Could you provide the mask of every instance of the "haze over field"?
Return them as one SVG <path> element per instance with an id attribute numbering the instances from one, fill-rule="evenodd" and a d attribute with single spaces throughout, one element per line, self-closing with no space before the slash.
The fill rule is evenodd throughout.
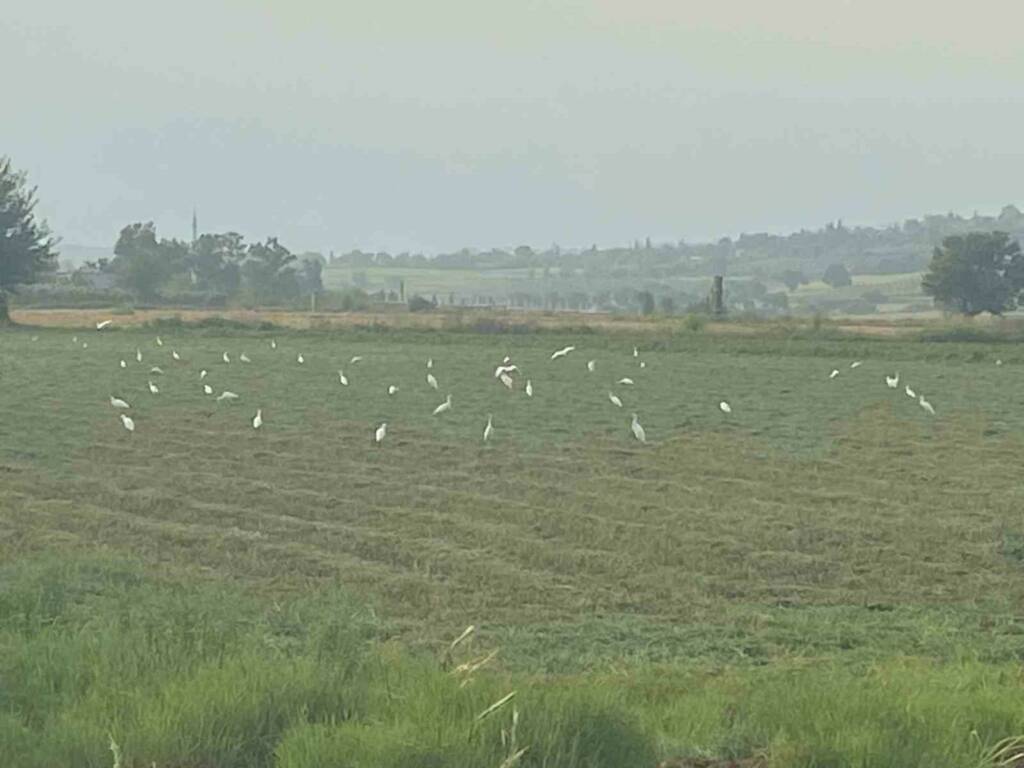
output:
<path id="1" fill-rule="evenodd" d="M 1018 84 L 1024 79 L 1023 9 L 1011 0 L 952 6 L 922 2 L 736 2 L 711 4 L 581 2 L 496 4 L 468 2 L 291 3 L 187 2 L 159 5 L 100 0 L 93 3 L 49 2 L 13 4 L 0 21 L 0 68 L 21 77 L 5 78 L 3 148 L 41 189 L 40 211 L 67 243 L 109 247 L 126 222 L 154 219 L 162 234 L 187 237 L 193 204 L 199 208 L 203 231 L 241 230 L 256 239 L 275 234 L 294 249 L 449 250 L 465 246 L 625 244 L 647 235 L 656 240 L 700 239 L 760 230 L 784 231 L 834 220 L 879 224 L 930 211 L 992 211 L 1022 199 L 1024 100 Z"/>

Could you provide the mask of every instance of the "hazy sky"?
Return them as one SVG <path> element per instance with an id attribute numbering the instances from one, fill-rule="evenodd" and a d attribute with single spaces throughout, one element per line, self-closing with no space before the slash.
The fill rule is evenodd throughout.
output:
<path id="1" fill-rule="evenodd" d="M 67 243 L 112 245 L 122 224 L 154 219 L 161 235 L 187 237 L 193 203 L 204 231 L 236 230 L 255 240 L 274 234 L 293 250 L 361 248 L 434 252 L 466 246 L 621 244 L 647 236 L 659 241 L 816 227 L 829 220 L 883 224 L 928 212 L 994 212 L 1009 201 L 1024 206 L 1024 1 L 978 0 L 966 4 L 931 0 L 547 0 L 234 1 L 39 0 L 6 4 L 0 19 L 0 148 L 40 186 L 41 210 Z"/>

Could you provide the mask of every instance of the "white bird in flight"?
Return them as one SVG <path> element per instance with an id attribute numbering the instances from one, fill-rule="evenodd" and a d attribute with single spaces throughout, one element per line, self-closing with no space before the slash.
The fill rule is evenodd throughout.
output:
<path id="1" fill-rule="evenodd" d="M 224 363 L 229 364 L 230 362 L 230 358 L 227 352 L 225 351 L 222 355 L 222 359 Z"/>
<path id="2" fill-rule="evenodd" d="M 525 392 L 527 396 L 532 398 L 533 394 L 532 380 L 527 380 L 525 388 Z"/>
<path id="3" fill-rule="evenodd" d="M 644 429 L 638 420 L 638 416 L 635 412 L 632 416 L 631 429 L 634 436 L 640 443 L 646 443 L 646 434 Z"/>
<path id="4" fill-rule="evenodd" d="M 246 363 L 250 363 L 251 361 L 249 357 L 244 353 L 242 353 L 239 358 L 241 362 Z"/>
<path id="5" fill-rule="evenodd" d="M 340 384 L 347 387 L 350 383 L 342 370 L 338 371 Z"/>
<path id="6" fill-rule="evenodd" d="M 861 366 L 862 365 L 862 361 L 855 361 L 850 364 L 850 369 L 855 369 Z"/>
<path id="7" fill-rule="evenodd" d="M 127 415 L 122 413 L 120 417 L 123 427 L 128 431 L 133 433 L 135 429 L 135 424 L 133 419 Z"/>
<path id="8" fill-rule="evenodd" d="M 505 373 L 502 373 L 499 378 L 502 384 L 508 389 L 512 389 L 514 383 L 512 378 Z"/>
<path id="9" fill-rule="evenodd" d="M 487 442 L 493 434 L 494 430 L 492 422 L 492 415 L 489 413 L 486 425 L 483 432 L 483 438 L 484 442 Z"/>
<path id="10" fill-rule="evenodd" d="M 609 391 L 608 396 L 611 403 L 620 408 L 623 406 L 621 399 L 613 393 Z"/>
<path id="11" fill-rule="evenodd" d="M 110 326 L 113 321 L 109 319 L 96 323 L 96 331 L 100 331 Z"/>
<path id="12" fill-rule="evenodd" d="M 254 429 L 258 429 L 263 425 L 262 409 L 258 409 L 252 421 L 252 425 Z"/>
<path id="13" fill-rule="evenodd" d="M 300 364 L 304 364 L 305 360 L 303 355 L 300 352 L 297 356 L 297 363 Z"/>
<path id="14" fill-rule="evenodd" d="M 438 383 L 436 379 L 433 374 L 428 372 L 426 376 L 426 381 L 428 385 L 432 388 L 436 390 L 438 389 Z"/>
<path id="15" fill-rule="evenodd" d="M 828 378 L 833 379 L 839 375 L 839 370 L 837 369 L 833 369 L 830 374 Z"/>
<path id="16" fill-rule="evenodd" d="M 155 395 L 159 393 L 159 389 L 152 381 L 148 381 L 148 387 L 150 392 Z"/>
<path id="17" fill-rule="evenodd" d="M 575 349 L 575 346 L 570 345 L 556 351 L 552 354 L 550 359 L 554 360 L 567 355 Z"/>
<path id="18" fill-rule="evenodd" d="M 589 360 L 586 365 L 589 372 L 594 372 L 596 367 L 596 361 L 594 360 Z"/>
<path id="19" fill-rule="evenodd" d="M 223 391 L 217 398 L 217 402 L 228 400 L 235 400 L 239 398 L 239 395 L 233 392 L 229 391 Z"/>
<path id="20" fill-rule="evenodd" d="M 719 407 L 722 412 L 728 414 L 732 412 L 731 407 L 729 403 L 723 400 L 719 403 Z"/>
<path id="21" fill-rule="evenodd" d="M 921 407 L 931 415 L 935 415 L 935 410 L 931 403 L 925 399 L 923 395 L 920 395 L 918 401 Z"/>
<path id="22" fill-rule="evenodd" d="M 143 358 L 142 357 L 141 351 L 137 348 L 136 353 L 136 358 L 137 362 L 141 363 Z"/>
<path id="23" fill-rule="evenodd" d="M 396 394 L 398 391 L 398 387 L 394 385 L 389 385 L 387 391 L 389 396 L 392 395 Z"/>
<path id="24" fill-rule="evenodd" d="M 122 369 L 124 369 L 128 366 L 127 365 L 126 361 L 122 359 L 119 364 Z"/>
<path id="25" fill-rule="evenodd" d="M 374 436 L 375 442 L 379 444 L 382 443 L 386 435 L 387 427 L 387 423 L 383 421 L 377 428 Z"/>
<path id="26" fill-rule="evenodd" d="M 445 401 L 436 407 L 433 411 L 433 415 L 438 415 L 443 413 L 451 409 L 452 403 L 452 398 L 451 394 L 448 394 Z"/>
<path id="27" fill-rule="evenodd" d="M 181 359 L 179 354 L 176 350 L 172 350 L 171 357 L 176 361 L 180 361 Z"/>
<path id="28" fill-rule="evenodd" d="M 916 392 L 912 389 L 911 389 L 909 385 L 905 385 L 905 392 L 908 397 L 913 398 L 917 398 Z"/>
<path id="29" fill-rule="evenodd" d="M 629 377 L 625 377 L 618 380 L 617 384 L 629 385 L 633 385 L 634 381 Z"/>
<path id="30" fill-rule="evenodd" d="M 885 379 L 888 388 L 893 389 L 897 389 L 899 382 L 899 374 L 897 371 L 895 375 L 891 377 L 886 374 Z"/>
<path id="31" fill-rule="evenodd" d="M 129 409 L 130 405 L 125 401 L 117 397 L 111 396 L 110 401 L 111 406 L 118 408 L 125 409 Z"/>
<path id="32" fill-rule="evenodd" d="M 207 396 L 213 394 L 213 390 L 211 386 L 207 384 L 204 384 L 203 387 L 204 392 Z"/>
<path id="33" fill-rule="evenodd" d="M 354 364 L 359 362 L 363 360 L 363 356 L 356 355 L 358 356 L 353 356 L 350 360 L 350 364 Z"/>
<path id="34" fill-rule="evenodd" d="M 519 370 L 516 365 L 506 365 L 504 364 L 499 366 L 495 369 L 494 376 L 496 378 L 500 378 L 502 374 L 510 373 L 510 372 Z"/>

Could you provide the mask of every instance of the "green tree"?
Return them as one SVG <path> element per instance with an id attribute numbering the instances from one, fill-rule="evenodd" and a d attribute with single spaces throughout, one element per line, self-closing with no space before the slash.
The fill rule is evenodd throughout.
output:
<path id="1" fill-rule="evenodd" d="M 323 289 L 322 277 L 323 263 L 319 258 L 313 257 L 304 257 L 301 261 L 297 277 L 301 293 L 305 295 L 312 293 L 320 293 Z M 401 292 L 404 294 L 404 284 Z"/>
<path id="2" fill-rule="evenodd" d="M 647 316 L 652 314 L 655 310 L 655 300 L 653 294 L 649 291 L 640 291 L 637 296 L 641 314 Z"/>
<path id="3" fill-rule="evenodd" d="M 56 238 L 52 236 L 45 222 L 36 220 L 34 212 L 37 201 L 35 188 L 28 188 L 26 174 L 13 170 L 9 158 L 0 157 L 0 324 L 9 322 L 6 294 L 17 290 L 18 285 L 36 282 L 57 268 Z"/>
<path id="4" fill-rule="evenodd" d="M 189 265 L 198 286 L 203 289 L 222 293 L 229 296 L 237 293 L 241 283 L 241 264 L 247 255 L 243 236 L 234 232 L 219 234 L 202 234 L 196 243 L 189 258 Z"/>
<path id="5" fill-rule="evenodd" d="M 299 293 L 299 285 L 293 263 L 297 258 L 275 238 L 268 238 L 266 242 L 253 244 L 248 249 L 246 259 L 242 267 L 243 281 L 256 305 L 296 299 Z"/>
<path id="6" fill-rule="evenodd" d="M 826 269 L 822 279 L 824 282 L 834 288 L 846 287 L 852 285 L 852 278 L 846 268 L 842 264 L 836 263 L 831 265 Z"/>
<path id="7" fill-rule="evenodd" d="M 154 300 L 158 298 L 160 289 L 173 275 L 187 271 L 188 248 L 185 244 L 174 240 L 157 241 L 155 225 L 151 222 L 130 224 L 121 230 L 114 251 L 115 257 L 111 265 L 120 285 L 143 300 Z"/>
<path id="8" fill-rule="evenodd" d="M 935 248 L 929 269 L 922 281 L 922 289 L 932 297 L 937 305 L 972 316 L 984 311 L 999 315 L 1016 307 L 1024 290 L 1024 259 L 1019 242 L 1013 241 L 1004 231 L 951 236 L 944 239 L 941 246 Z"/>

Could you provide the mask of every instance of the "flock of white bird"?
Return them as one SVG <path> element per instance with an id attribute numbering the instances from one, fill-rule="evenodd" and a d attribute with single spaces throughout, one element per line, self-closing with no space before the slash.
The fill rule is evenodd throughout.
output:
<path id="1" fill-rule="evenodd" d="M 516 386 L 512 374 L 521 374 L 520 368 L 506 355 L 494 371 L 494 378 L 511 391 Z M 125 399 L 110 395 L 110 405 L 118 410 L 121 423 L 128 432 L 135 432 L 135 421 L 125 411 L 132 409 Z M 929 414 L 935 415 L 935 408 L 923 395 L 914 391 L 908 384 L 904 384 L 904 392 Z M 635 439 L 642 443 L 647 443 L 646 431 L 639 421 L 638 413 L 632 413 L 630 429 Z M 427 358 L 425 383 L 434 390 L 439 390 L 439 383 L 433 372 L 433 358 Z M 438 416 L 452 409 L 452 396 L 449 392 L 442 402 L 433 409 L 432 414 Z M 573 344 L 554 351 L 549 358 L 553 362 L 567 357 L 577 349 Z M 375 443 L 382 444 L 387 435 L 388 422 L 383 422 L 376 427 L 373 435 Z M 488 443 L 494 435 L 493 415 L 489 413 L 483 432 L 483 441 Z M 205 380 L 210 372 L 202 368 L 198 376 L 206 396 L 214 395 L 214 390 Z M 224 390 L 215 398 L 216 402 L 239 400 L 239 395 L 229 390 Z M 251 420 L 252 428 L 258 430 L 264 426 L 262 408 L 258 408 Z M 885 383 L 889 389 L 898 389 L 901 375 L 897 371 L 893 376 L 885 375 Z M 616 407 L 623 408 L 623 401 L 612 391 L 608 391 L 608 399 Z M 527 377 L 523 391 L 531 399 L 534 394 L 533 381 Z M 729 402 L 721 400 L 718 409 L 725 414 L 732 414 L 732 407 Z M 639 350 L 634 346 L 633 355 L 640 370 L 646 369 L 646 363 L 639 358 Z M 160 395 L 160 387 L 152 380 L 148 380 L 148 390 L 153 395 Z M 343 369 L 338 369 L 338 375 L 341 386 L 349 386 L 349 380 Z M 597 370 L 597 360 L 591 359 L 585 364 L 589 373 Z M 111 319 L 96 324 L 97 332 L 112 326 Z M 386 393 L 393 397 L 399 390 L 398 385 L 388 384 Z M 139 365 L 144 361 L 141 349 L 135 348 L 134 359 Z M 621 377 L 616 383 L 624 386 L 636 383 L 629 377 Z M 183 361 L 178 351 L 171 349 L 171 359 L 177 362 Z M 225 350 L 221 358 L 224 364 L 231 364 L 231 356 Z M 251 360 L 244 352 L 237 357 L 240 362 L 250 364 Z M 355 355 L 348 362 L 353 366 L 363 360 L 363 356 Z M 827 378 L 833 380 L 840 376 L 840 369 L 833 369 Z M 296 357 L 296 364 L 305 365 L 305 358 L 300 352 Z M 858 369 L 863 364 L 860 360 L 850 363 L 850 370 Z M 164 374 L 158 365 L 150 368 L 150 374 Z M 158 335 L 154 341 L 159 348 L 164 346 L 164 341 Z M 124 358 L 118 364 L 123 369 L 129 365 Z M 276 340 L 270 340 L 271 350 L 277 350 Z M 82 342 L 82 348 L 88 348 L 88 342 Z M 79 343 L 76 335 L 72 342 Z"/>

